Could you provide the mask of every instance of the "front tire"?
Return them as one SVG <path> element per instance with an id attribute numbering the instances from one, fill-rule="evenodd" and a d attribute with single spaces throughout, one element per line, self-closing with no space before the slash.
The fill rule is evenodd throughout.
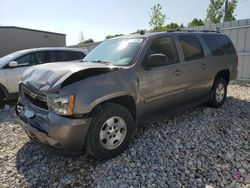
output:
<path id="1" fill-rule="evenodd" d="M 216 108 L 218 108 L 223 105 L 227 97 L 227 83 L 225 79 L 223 78 L 219 78 L 215 80 L 213 87 L 210 93 L 209 107 L 210 106 Z"/>
<path id="2" fill-rule="evenodd" d="M 130 112 L 124 107 L 118 104 L 108 103 L 103 105 L 100 109 L 96 111 L 91 122 L 90 127 L 88 132 L 85 146 L 88 152 L 93 156 L 98 159 L 107 159 L 115 157 L 126 149 L 132 137 L 133 130 L 134 124 L 133 118 Z"/>

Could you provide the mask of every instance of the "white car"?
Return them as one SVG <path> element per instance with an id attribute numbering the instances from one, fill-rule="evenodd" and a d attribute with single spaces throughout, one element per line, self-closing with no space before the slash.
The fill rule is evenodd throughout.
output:
<path id="1" fill-rule="evenodd" d="M 66 48 L 56 47 L 54 48 L 41 48 L 29 49 L 15 52 L 0 58 L 0 103 L 2 103 L 4 99 L 14 99 L 18 97 L 18 84 L 21 79 L 22 75 L 25 70 L 31 66 L 45 63 L 54 62 L 61 62 L 77 60 L 81 60 L 87 55 L 87 51 L 83 49 L 73 48 Z"/>

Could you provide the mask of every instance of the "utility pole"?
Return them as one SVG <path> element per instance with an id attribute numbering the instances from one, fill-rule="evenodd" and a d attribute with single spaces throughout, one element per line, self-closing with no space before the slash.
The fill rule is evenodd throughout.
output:
<path id="1" fill-rule="evenodd" d="M 224 22 L 228 21 L 228 14 L 227 16 L 228 10 L 228 0 L 225 0 L 225 9 L 224 18 Z"/>

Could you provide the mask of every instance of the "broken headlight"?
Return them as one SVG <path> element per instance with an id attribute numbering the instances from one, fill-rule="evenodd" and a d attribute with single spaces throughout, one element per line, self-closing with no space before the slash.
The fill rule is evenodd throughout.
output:
<path id="1" fill-rule="evenodd" d="M 74 102 L 75 98 L 74 95 L 65 96 L 61 96 L 54 94 L 49 96 L 48 97 L 48 105 L 49 109 L 57 114 L 62 115 L 71 115 L 73 114 Z"/>

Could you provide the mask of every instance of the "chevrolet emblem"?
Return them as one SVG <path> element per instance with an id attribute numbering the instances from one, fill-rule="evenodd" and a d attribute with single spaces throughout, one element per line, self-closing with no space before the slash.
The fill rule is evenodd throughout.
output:
<path id="1" fill-rule="evenodd" d="M 30 96 L 34 99 L 38 98 L 37 97 L 37 94 L 33 93 L 30 93 Z"/>

